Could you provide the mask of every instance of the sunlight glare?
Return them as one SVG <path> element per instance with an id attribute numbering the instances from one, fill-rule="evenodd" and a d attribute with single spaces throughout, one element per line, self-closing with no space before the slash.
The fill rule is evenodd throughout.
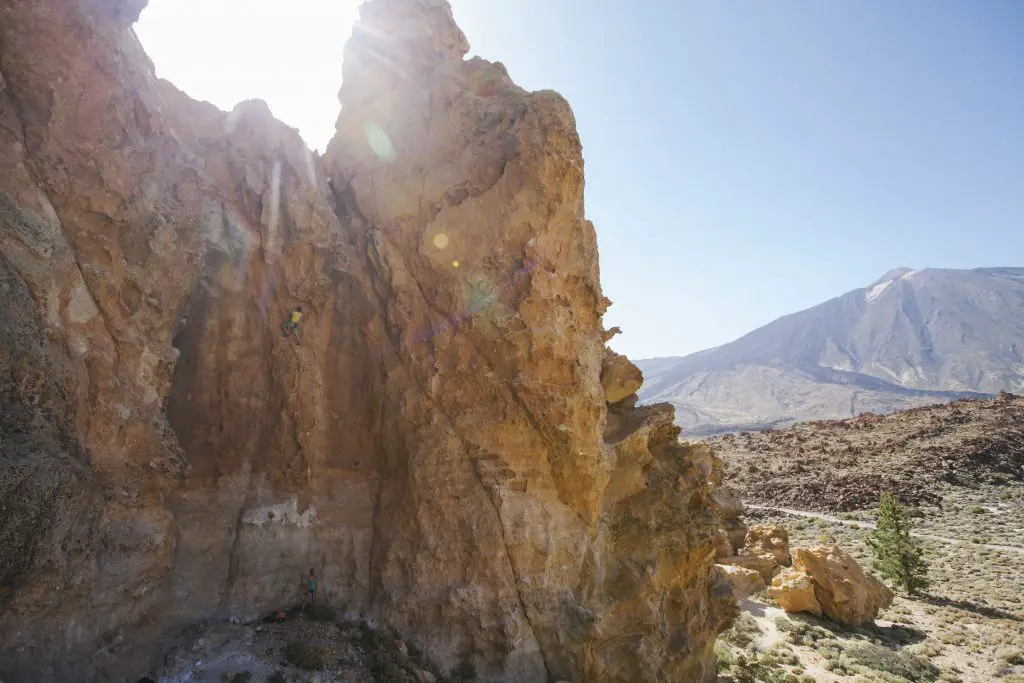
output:
<path id="1" fill-rule="evenodd" d="M 334 133 L 334 126 L 340 107 L 336 97 L 341 83 L 343 49 L 358 14 L 358 0 L 151 0 L 134 29 L 155 66 L 156 72 L 195 99 L 206 100 L 227 111 L 246 99 L 264 99 L 276 117 L 299 130 L 307 144 L 322 151 Z"/>

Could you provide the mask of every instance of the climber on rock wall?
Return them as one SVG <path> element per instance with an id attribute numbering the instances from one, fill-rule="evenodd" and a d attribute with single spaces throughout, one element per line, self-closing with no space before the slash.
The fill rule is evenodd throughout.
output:
<path id="1" fill-rule="evenodd" d="M 297 306 L 291 313 L 288 320 L 282 323 L 282 337 L 287 337 L 290 333 L 298 337 L 299 325 L 303 315 L 303 310 L 301 306 Z"/>

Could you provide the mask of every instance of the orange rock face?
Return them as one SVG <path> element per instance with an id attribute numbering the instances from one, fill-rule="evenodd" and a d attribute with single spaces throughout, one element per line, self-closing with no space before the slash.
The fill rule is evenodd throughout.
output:
<path id="1" fill-rule="evenodd" d="M 781 566 L 786 566 L 790 564 L 789 546 L 789 532 L 784 526 L 775 524 L 758 524 L 748 528 L 742 554 L 758 555 L 772 559 L 775 563 Z"/>
<path id="2" fill-rule="evenodd" d="M 370 0 L 347 47 L 337 136 L 322 159 L 256 101 L 224 114 L 157 80 L 129 27 L 144 4 L 136 0 L 9 0 L 0 16 L 0 531 L 0 677 L 58 680 L 124 679 L 150 671 L 165 640 L 199 618 L 252 617 L 301 599 L 301 579 L 314 566 L 324 597 L 352 615 L 378 619 L 398 629 L 447 669 L 471 664 L 481 681 L 711 681 L 714 675 L 713 640 L 732 607 L 712 568 L 719 511 L 713 484 L 721 469 L 706 448 L 679 445 L 669 406 L 609 405 L 602 377 L 606 338 L 594 227 L 584 218 L 582 153 L 570 107 L 555 93 L 522 91 L 497 63 L 463 59 L 468 46 L 445 1 Z M 298 337 L 282 337 L 281 324 L 296 305 L 305 310 Z"/>
<path id="3" fill-rule="evenodd" d="M 810 613 L 820 617 L 822 613 L 821 606 L 817 598 L 814 584 L 809 576 L 803 572 L 792 568 L 787 568 L 774 577 L 768 590 L 769 596 L 776 600 L 785 611 L 790 613 L 801 612 Z"/>
<path id="4" fill-rule="evenodd" d="M 894 596 L 890 589 L 873 576 L 865 572 L 853 558 L 836 545 L 792 549 L 793 565 L 774 577 L 768 592 L 787 612 L 809 612 L 846 625 L 858 625 L 873 621 L 881 610 L 891 605 Z"/>
<path id="5" fill-rule="evenodd" d="M 874 576 L 867 574 L 853 558 L 836 545 L 793 549 L 793 569 L 807 575 L 813 584 L 815 593 L 823 615 L 837 622 L 850 625 L 858 625 L 873 621 L 881 610 L 890 606 L 894 598 L 892 591 Z"/>

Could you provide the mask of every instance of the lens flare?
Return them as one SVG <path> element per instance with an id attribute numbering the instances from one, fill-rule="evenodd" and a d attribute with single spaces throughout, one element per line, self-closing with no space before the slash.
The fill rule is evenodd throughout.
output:
<path id="1" fill-rule="evenodd" d="M 438 232 L 433 238 L 433 243 L 436 248 L 441 249 L 445 249 L 449 243 L 449 239 L 447 235 L 442 232 Z"/>
<path id="2" fill-rule="evenodd" d="M 364 132 L 368 145 L 381 160 L 387 163 L 392 163 L 395 159 L 395 150 L 389 136 L 376 124 L 371 122 L 364 125 Z"/>

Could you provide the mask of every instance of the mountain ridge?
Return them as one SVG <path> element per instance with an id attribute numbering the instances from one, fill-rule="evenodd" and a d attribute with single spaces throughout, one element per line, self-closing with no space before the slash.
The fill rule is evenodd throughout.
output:
<path id="1" fill-rule="evenodd" d="M 846 417 L 862 412 L 886 412 L 931 403 L 990 396 L 1002 391 L 1024 391 L 1024 267 L 987 267 L 968 270 L 899 268 L 890 270 L 872 284 L 845 293 L 810 308 L 781 317 L 729 343 L 685 356 L 646 359 L 636 362 L 647 378 L 639 397 L 646 402 L 666 401 L 676 406 L 679 423 L 692 435 L 782 425 L 801 420 Z"/>

